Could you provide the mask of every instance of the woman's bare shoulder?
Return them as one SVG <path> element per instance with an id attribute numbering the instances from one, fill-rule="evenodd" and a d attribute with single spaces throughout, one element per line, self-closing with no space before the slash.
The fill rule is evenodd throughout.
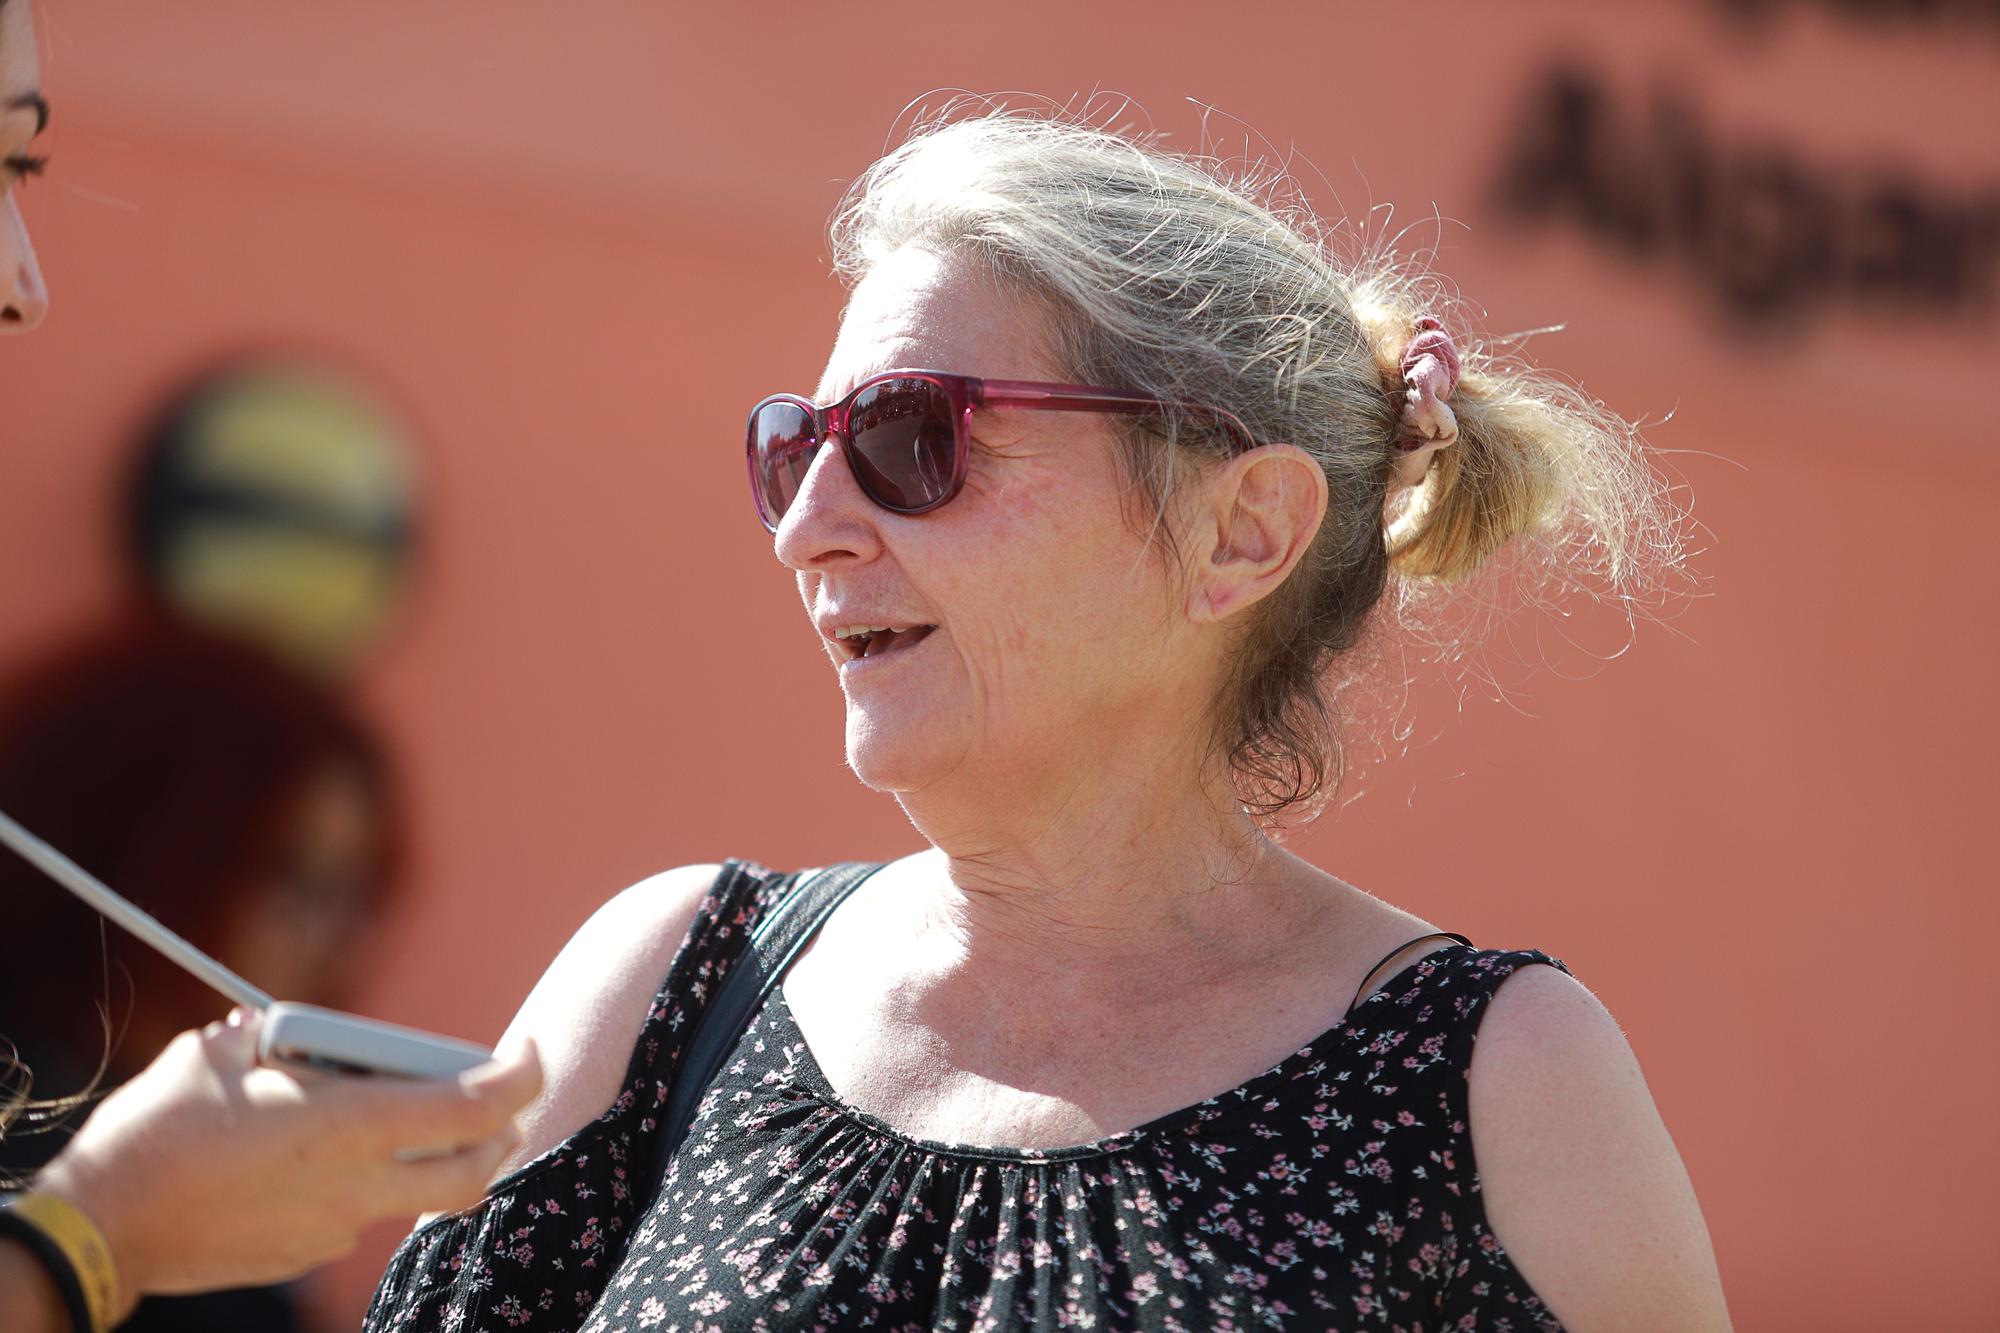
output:
<path id="1" fill-rule="evenodd" d="M 1511 973 L 1495 991 L 1479 1027 L 1468 1076 L 1470 1130 L 1484 1208 L 1496 1239 L 1565 1327 L 1581 1330 L 1727 1330 L 1730 1326 L 1711 1242 L 1691 1182 L 1623 1032 L 1598 997 L 1568 974 L 1548 966 L 1525 966 Z"/>
<path id="2" fill-rule="evenodd" d="M 605 1111 L 618 1094 L 631 1052 L 667 969 L 723 867 L 699 863 L 675 868 L 634 884 L 602 905 L 564 946 L 527 997 L 509 1027 L 507 1037 L 533 1036 L 541 1054 L 546 1079 L 541 1096 L 520 1117 L 524 1142 L 501 1168 L 503 1175 L 558 1144 Z"/>

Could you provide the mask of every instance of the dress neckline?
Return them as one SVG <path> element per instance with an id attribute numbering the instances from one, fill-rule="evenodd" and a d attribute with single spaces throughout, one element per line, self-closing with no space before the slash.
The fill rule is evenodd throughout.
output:
<path id="1" fill-rule="evenodd" d="M 773 987 L 761 1017 L 765 1023 L 775 1022 L 781 1042 L 805 1091 L 845 1120 L 912 1150 L 939 1157 L 1019 1165 L 1058 1163 L 1114 1154 L 1134 1147 L 1140 1142 L 1217 1118 L 1232 1105 L 1247 1103 L 1268 1087 L 1294 1079 L 1325 1057 L 1328 1046 L 1371 1029 L 1363 1022 L 1377 1006 L 1394 1003 L 1415 991 L 1442 967 L 1437 959 L 1448 949 L 1469 949 L 1453 940 L 1409 964 L 1331 1026 L 1263 1072 L 1231 1088 L 1176 1109 L 1134 1127 L 1082 1143 L 1045 1148 L 955 1143 L 915 1136 L 846 1101 L 833 1088 L 796 1019 L 781 984 Z"/>

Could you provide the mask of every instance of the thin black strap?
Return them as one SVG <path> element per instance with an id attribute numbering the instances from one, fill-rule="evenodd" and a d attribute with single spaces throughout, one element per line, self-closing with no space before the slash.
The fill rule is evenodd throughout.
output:
<path id="1" fill-rule="evenodd" d="M 1398 946 L 1365 973 L 1347 1012 L 1350 1016 L 1367 991 L 1368 983 L 1380 969 L 1408 948 L 1424 940 L 1439 937 L 1448 938 L 1472 948 L 1472 942 L 1464 936 L 1452 932 L 1434 931 L 1414 938 Z"/>
<path id="2" fill-rule="evenodd" d="M 655 1146 L 654 1193 L 687 1132 L 703 1094 L 790 963 L 838 905 L 871 874 L 882 867 L 879 863 L 845 863 L 805 874 L 757 926 L 742 957 L 731 966 L 696 1024 L 669 1091 L 662 1132 Z"/>

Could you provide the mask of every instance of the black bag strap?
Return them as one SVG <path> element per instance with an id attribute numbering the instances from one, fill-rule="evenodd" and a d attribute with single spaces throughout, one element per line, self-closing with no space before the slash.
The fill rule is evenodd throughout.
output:
<path id="1" fill-rule="evenodd" d="M 1446 938 L 1468 947 L 1476 947 L 1465 936 L 1451 932 L 1437 931 L 1418 936 L 1401 944 L 1365 973 L 1347 1012 L 1350 1017 L 1359 1005 L 1367 991 L 1369 981 L 1387 964 L 1411 946 L 1431 938 Z"/>
<path id="2" fill-rule="evenodd" d="M 743 956 L 729 968 L 691 1036 L 670 1088 L 654 1163 L 653 1191 L 656 1195 L 669 1165 L 687 1133 L 702 1096 L 788 966 L 834 910 L 867 877 L 881 868 L 881 863 L 845 863 L 806 873 L 756 927 Z"/>

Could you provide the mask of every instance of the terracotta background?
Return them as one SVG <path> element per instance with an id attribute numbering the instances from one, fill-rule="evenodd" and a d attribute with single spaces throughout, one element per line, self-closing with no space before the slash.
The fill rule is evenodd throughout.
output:
<path id="1" fill-rule="evenodd" d="M 671 6 L 627 0 L 497 4 L 42 1 L 45 86 L 55 104 L 54 167 L 23 199 L 55 296 L 44 331 L 0 350 L 0 655 L 24 654 L 111 602 L 109 491 L 133 421 L 176 379 L 228 349 L 300 341 L 358 361 L 415 403 L 428 437 L 428 549 L 420 603 L 363 688 L 408 761 L 423 840 L 418 875 L 381 948 L 367 1005 L 377 1015 L 471 1036 L 494 1036 L 550 955 L 604 896 L 659 867 L 738 854 L 785 866 L 905 851 L 914 838 L 892 803 L 861 790 L 841 768 L 838 691 L 742 493 L 740 413 L 765 391 L 811 387 L 840 302 L 825 263 L 824 216 L 911 100 L 938 88 L 1129 93 L 1183 146 L 1201 134 L 1240 153 L 1250 126 L 1317 167 L 1307 184 L 1326 212 L 1389 203 L 1500 331 L 1567 322 L 1535 350 L 1650 431 L 1704 523 L 1701 593 L 1614 662 L 1615 625 L 1524 619 L 1492 651 L 1508 697 L 1428 679 L 1412 695 L 1413 744 L 1299 843 L 1328 868 L 1489 945 L 1535 944 L 1565 958 L 1623 1020 L 1702 1198 L 1739 1328 L 1817 1330 L 2000 1327 L 1992 977 L 1996 699 L 1994 299 L 1955 315 L 1831 303 L 1761 334 L 1727 319 L 1680 260 L 1637 261 L 1566 223 L 1519 228 L 1496 213 L 1490 187 L 1541 70 L 1562 55 L 1598 72 L 1624 115 L 1674 79 L 1722 144 L 1772 142 L 1827 171 L 1885 163 L 1951 199 L 2000 189 L 2000 34 L 1951 19 L 1852 20 L 1832 4 L 1777 4 L 1751 29 L 1710 3 L 1486 5 Z M 393 1235 L 319 1283 L 335 1326 L 351 1326 Z"/>

